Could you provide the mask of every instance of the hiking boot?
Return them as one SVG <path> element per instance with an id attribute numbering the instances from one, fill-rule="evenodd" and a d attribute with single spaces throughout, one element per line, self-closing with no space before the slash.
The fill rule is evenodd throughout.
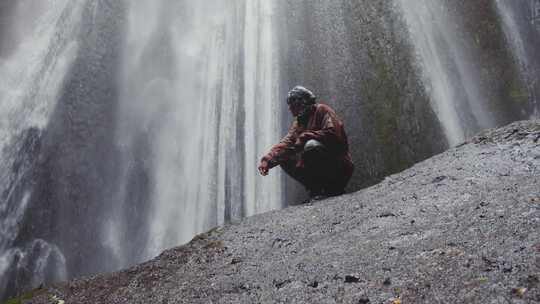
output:
<path id="1" fill-rule="evenodd" d="M 345 194 L 345 193 L 344 189 L 338 189 L 336 190 L 330 190 L 326 192 L 326 195 L 329 197 L 339 196 Z"/>
<path id="2" fill-rule="evenodd" d="M 303 204 L 307 204 L 312 203 L 316 201 L 322 200 L 326 198 L 328 198 L 328 196 L 324 195 L 317 195 L 315 196 L 311 196 L 300 203 Z"/>
<path id="3" fill-rule="evenodd" d="M 309 189 L 307 190 L 309 198 L 315 198 L 313 197 L 321 196 L 325 195 L 325 193 L 323 189 Z"/>

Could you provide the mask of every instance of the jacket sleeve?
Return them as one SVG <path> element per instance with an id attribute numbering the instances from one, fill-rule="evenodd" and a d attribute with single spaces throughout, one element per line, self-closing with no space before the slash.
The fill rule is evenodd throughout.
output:
<path id="1" fill-rule="evenodd" d="M 282 138 L 278 144 L 274 145 L 266 155 L 262 157 L 261 161 L 266 161 L 269 163 L 269 167 L 272 168 L 284 162 L 292 157 L 296 154 L 295 144 L 297 137 L 297 123 L 295 122 L 290 128 L 286 136 Z"/>
<path id="2" fill-rule="evenodd" d="M 319 141 L 335 153 L 342 153 L 348 149 L 348 143 L 344 131 L 343 124 L 336 114 L 331 110 L 327 110 L 324 114 L 320 123 L 320 129 L 316 131 L 308 131 L 304 132 L 301 136 L 304 141 L 312 139 Z"/>

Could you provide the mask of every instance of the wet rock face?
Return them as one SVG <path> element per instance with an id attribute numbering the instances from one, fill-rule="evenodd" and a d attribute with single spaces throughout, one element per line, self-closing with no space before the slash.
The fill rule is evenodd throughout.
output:
<path id="1" fill-rule="evenodd" d="M 187 245 L 168 250 L 153 260 L 122 272 L 74 281 L 51 288 L 33 300 L 41 303 L 53 295 L 70 303 L 255 303 L 433 303 L 441 301 L 452 303 L 489 303 L 502 302 L 531 303 L 540 301 L 540 121 L 525 121 L 482 133 L 462 145 L 389 177 L 376 186 L 351 194 L 248 218 L 239 223 L 219 228 L 196 237 Z"/>

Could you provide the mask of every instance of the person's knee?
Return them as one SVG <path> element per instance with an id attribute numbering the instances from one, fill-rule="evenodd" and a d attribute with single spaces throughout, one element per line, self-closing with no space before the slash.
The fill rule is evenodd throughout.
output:
<path id="1" fill-rule="evenodd" d="M 326 149 L 325 145 L 321 143 L 321 142 L 314 139 L 310 139 L 312 140 L 308 140 L 304 145 L 304 153 L 317 152 L 322 152 L 326 151 Z"/>
<path id="2" fill-rule="evenodd" d="M 320 166 L 327 160 L 328 156 L 327 148 L 320 142 L 316 140 L 312 139 L 307 141 L 305 145 L 304 144 L 303 157 L 304 161 L 307 166 Z"/>

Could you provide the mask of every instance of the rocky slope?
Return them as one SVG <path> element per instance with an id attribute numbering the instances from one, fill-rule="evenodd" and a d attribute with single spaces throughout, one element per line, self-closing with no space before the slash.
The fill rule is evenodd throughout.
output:
<path id="1" fill-rule="evenodd" d="M 69 282 L 34 291 L 24 303 L 154 303 L 538 303 L 540 297 L 540 121 L 525 121 L 485 132 L 459 146 L 385 179 L 382 183 L 359 192 L 248 218 L 239 223 L 217 228 L 196 237 L 188 244 L 166 251 L 153 260 L 123 271 Z"/>

